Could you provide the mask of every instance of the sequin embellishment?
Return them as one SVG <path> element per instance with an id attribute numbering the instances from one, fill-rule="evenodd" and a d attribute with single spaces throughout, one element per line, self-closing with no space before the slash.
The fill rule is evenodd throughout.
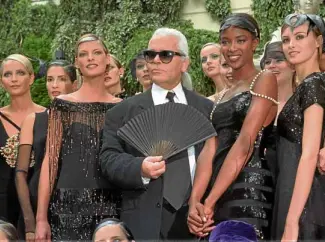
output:
<path id="1" fill-rule="evenodd" d="M 19 139 L 19 134 L 16 134 L 7 139 L 6 145 L 4 147 L 0 147 L 0 154 L 5 158 L 6 162 L 10 167 L 15 168 L 16 166 L 17 159 L 18 155 Z M 34 155 L 32 151 L 30 167 L 33 167 L 35 163 Z"/>

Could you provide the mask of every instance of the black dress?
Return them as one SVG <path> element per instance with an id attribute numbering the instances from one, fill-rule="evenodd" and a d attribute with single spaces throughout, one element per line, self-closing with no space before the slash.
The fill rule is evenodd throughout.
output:
<path id="1" fill-rule="evenodd" d="M 20 211 L 20 207 L 17 195 L 15 184 L 15 169 L 17 157 L 18 148 L 19 140 L 19 134 L 20 128 L 8 118 L 4 114 L 0 113 L 1 117 L 11 124 L 17 129 L 17 133 L 10 138 L 7 133 L 1 120 L 0 121 L 0 219 L 3 219 L 11 223 L 15 226 L 17 226 L 18 219 Z"/>
<path id="2" fill-rule="evenodd" d="M 285 223 L 293 192 L 297 170 L 302 151 L 302 140 L 304 120 L 304 110 L 316 103 L 325 108 L 325 88 L 324 83 L 325 77 L 325 73 L 314 73 L 310 75 L 299 85 L 294 93 L 284 106 L 278 118 L 278 133 L 277 156 L 279 173 L 277 178 L 277 182 L 275 199 L 274 216 L 272 227 L 272 236 L 276 239 L 281 239 L 284 231 Z M 299 224 L 299 239 L 308 240 L 325 239 L 325 178 L 316 171 L 313 181 L 312 187 Z M 322 137 L 324 137 L 324 121 L 323 124 L 323 132 Z M 323 144 L 323 138 L 321 144 Z"/>
<path id="3" fill-rule="evenodd" d="M 110 103 L 77 103 L 58 99 L 54 99 L 50 109 L 49 128 L 49 145 L 55 149 L 49 149 L 50 175 L 50 185 L 54 187 L 50 204 L 50 214 L 49 221 L 51 228 L 53 240 L 90 240 L 95 227 L 100 220 L 109 217 L 118 217 L 119 213 L 118 209 L 120 197 L 116 192 L 113 192 L 110 185 L 101 175 L 99 160 L 99 153 L 102 143 L 102 131 L 106 112 L 115 105 Z M 55 161 L 53 153 L 60 146 L 59 160 Z M 61 129 L 61 134 L 57 131 Z"/>
<path id="4" fill-rule="evenodd" d="M 214 220 L 217 224 L 226 220 L 238 220 L 246 222 L 253 225 L 260 239 L 270 239 L 270 230 L 273 200 L 273 188 L 272 175 L 269 165 L 264 156 L 265 144 L 272 132 L 273 123 L 260 131 L 255 141 L 253 153 L 237 178 L 216 203 L 214 214 Z M 211 189 L 227 155 L 240 133 L 244 121 L 252 100 L 252 95 L 249 90 L 236 95 L 229 100 L 216 105 L 212 115 L 212 122 L 218 134 L 218 145 L 215 157 L 213 163 L 213 172 L 209 190 Z"/>
<path id="5" fill-rule="evenodd" d="M 40 174 L 42 164 L 45 153 L 45 149 L 47 133 L 48 123 L 48 110 L 45 111 L 40 113 L 35 113 L 35 120 L 33 128 L 33 141 L 32 148 L 35 161 L 35 164 L 33 168 L 33 172 L 31 177 L 29 181 L 29 187 L 32 207 L 35 215 L 36 215 L 37 201 L 38 190 L 38 186 Z"/>
<path id="6" fill-rule="evenodd" d="M 16 186 L 22 210 L 22 213 L 19 219 L 18 230 L 20 238 L 25 238 L 25 232 L 35 232 L 35 227 L 36 223 L 35 220 L 37 208 L 37 204 L 38 186 L 41 167 L 43 160 L 45 152 L 46 139 L 47 135 L 48 117 L 48 110 L 43 111 L 45 112 L 35 113 L 35 118 L 33 128 L 33 141 L 32 145 L 24 144 L 19 147 L 19 153 L 22 152 L 18 159 L 16 169 L 17 169 L 16 178 Z M 26 178 L 23 173 L 28 171 L 28 175 L 27 180 L 29 191 L 29 195 L 24 191 L 26 182 Z M 34 163 L 33 167 L 28 169 L 29 165 L 32 161 Z M 32 157 L 29 159 L 26 157 Z M 29 209 L 31 206 L 32 210 Z"/>

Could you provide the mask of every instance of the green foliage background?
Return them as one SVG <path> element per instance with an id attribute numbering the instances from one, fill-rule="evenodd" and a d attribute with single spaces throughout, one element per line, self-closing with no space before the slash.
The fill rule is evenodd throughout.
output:
<path id="1" fill-rule="evenodd" d="M 231 13 L 231 7 L 230 0 L 205 0 L 205 6 L 207 10 L 211 15 L 213 19 L 217 20 L 220 22 Z"/>
<path id="2" fill-rule="evenodd" d="M 74 45 L 76 41 L 82 34 L 91 32 L 97 34 L 103 38 L 111 52 L 118 56 L 126 68 L 126 74 L 123 82 L 128 94 L 132 94 L 139 90 L 138 84 L 131 78 L 129 64 L 133 57 L 142 49 L 146 48 L 149 39 L 156 28 L 164 26 L 176 28 L 185 34 L 189 42 L 191 61 L 190 73 L 196 90 L 204 95 L 210 95 L 213 91 L 212 82 L 205 77 L 202 72 L 199 57 L 199 53 L 202 45 L 208 42 L 218 42 L 218 30 L 212 31 L 195 29 L 190 21 L 181 20 L 181 10 L 186 0 L 76 0 L 61 0 L 59 7 L 50 0 L 47 5 L 33 5 L 30 0 L 1 0 L 0 5 L 0 59 L 4 58 L 13 53 L 22 53 L 30 57 L 35 57 L 46 61 L 50 61 L 55 50 L 63 49 L 66 54 L 66 58 L 72 62 L 74 58 Z M 252 9 L 261 29 L 261 44 L 258 53 L 262 53 L 262 48 L 272 32 L 281 25 L 284 16 L 293 11 L 292 1 L 279 0 L 252 0 Z M 231 12 L 230 0 L 205 0 L 205 5 L 212 18 L 220 22 Z M 32 87 L 32 93 L 34 101 L 45 106 L 49 104 L 44 79 L 40 79 L 35 81 Z M 0 88 L 0 107 L 8 103 L 8 96 L 4 90 Z M 323 5 L 320 14 L 324 17 L 325 9 Z M 34 64 L 36 72 L 39 66 L 36 60 Z"/>

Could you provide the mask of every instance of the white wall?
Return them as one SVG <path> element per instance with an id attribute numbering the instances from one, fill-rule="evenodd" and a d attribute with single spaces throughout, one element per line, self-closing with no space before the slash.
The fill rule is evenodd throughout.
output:
<path id="1" fill-rule="evenodd" d="M 45 4 L 49 1 L 47 0 L 32 0 L 32 3 L 35 4 Z M 59 4 L 60 2 L 60 0 L 54 0 L 55 5 L 56 4 Z"/>
<path id="2" fill-rule="evenodd" d="M 204 29 L 208 30 L 217 31 L 219 28 L 219 24 L 218 22 L 213 20 L 210 15 L 207 11 L 205 7 L 205 0 L 185 0 L 184 9 L 183 7 L 182 14 L 182 18 L 185 19 L 190 19 L 194 23 L 194 27 L 200 29 Z M 251 11 L 250 7 L 252 3 L 252 0 L 230 0 L 231 4 L 232 12 L 236 13 L 237 12 L 242 12 L 251 13 Z"/>

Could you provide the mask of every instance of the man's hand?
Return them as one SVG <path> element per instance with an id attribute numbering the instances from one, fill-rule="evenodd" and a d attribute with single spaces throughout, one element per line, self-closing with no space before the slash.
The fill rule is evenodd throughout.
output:
<path id="1" fill-rule="evenodd" d="M 165 161 L 161 159 L 164 157 L 160 156 L 150 156 L 152 157 L 147 157 L 143 160 L 142 167 L 142 177 L 153 179 L 157 179 L 159 177 L 164 173 L 165 173 L 166 169 Z"/>

